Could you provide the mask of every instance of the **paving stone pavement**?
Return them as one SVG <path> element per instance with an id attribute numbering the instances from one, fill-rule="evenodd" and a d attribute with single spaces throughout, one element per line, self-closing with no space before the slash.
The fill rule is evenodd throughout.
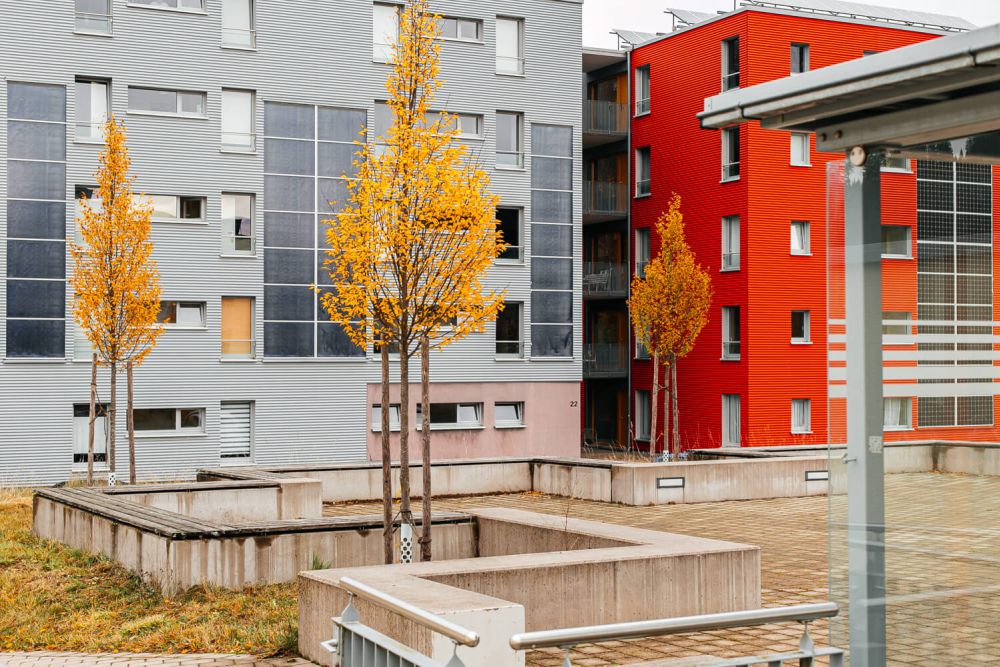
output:
<path id="1" fill-rule="evenodd" d="M 0 653 L 0 667 L 317 667 L 314 663 L 298 658 L 275 658 L 265 659 L 247 655 L 225 654 L 153 654 L 149 653 L 135 654 L 96 654 L 49 652 L 23 652 L 21 653 Z"/>

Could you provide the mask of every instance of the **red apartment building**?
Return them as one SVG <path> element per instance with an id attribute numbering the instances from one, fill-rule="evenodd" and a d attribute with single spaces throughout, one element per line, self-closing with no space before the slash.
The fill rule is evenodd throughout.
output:
<path id="1" fill-rule="evenodd" d="M 766 130 L 752 123 L 721 132 L 700 129 L 697 117 L 707 98 L 734 87 L 753 85 L 920 42 L 973 26 L 959 19 L 873 8 L 861 18 L 845 5 L 844 15 L 819 14 L 804 0 L 796 7 L 780 2 L 759 2 L 717 16 L 674 12 L 682 27 L 632 48 L 629 59 L 631 133 L 627 150 L 630 164 L 630 265 L 634 272 L 659 251 L 653 224 L 675 192 L 681 196 L 688 239 L 699 261 L 713 278 L 714 296 L 709 322 L 691 355 L 678 364 L 680 428 L 682 447 L 813 445 L 842 442 L 844 386 L 838 379 L 841 325 L 835 304 L 828 324 L 827 163 L 842 155 L 817 153 L 813 136 Z M 883 171 L 884 326 L 889 350 L 942 349 L 917 342 L 910 334 L 956 333 L 956 327 L 926 327 L 926 320 L 992 322 L 994 307 L 992 237 L 996 229 L 993 201 L 1000 184 L 988 168 L 899 160 L 889 161 Z M 997 440 L 1000 434 L 994 426 L 995 398 L 991 389 L 928 390 L 925 379 L 893 380 L 904 377 L 939 377 L 913 359 L 885 363 L 903 370 L 887 371 L 887 430 L 892 440 Z M 629 342 L 628 410 L 622 410 L 618 388 L 618 420 L 626 411 L 633 443 L 648 448 L 651 362 Z M 596 414 L 602 412 L 592 381 L 585 377 L 584 402 Z M 588 425 L 592 442 L 606 445 L 595 422 Z M 986 377 L 987 373 L 957 371 L 953 377 Z M 958 326 L 958 333 L 993 333 L 992 327 L 981 332 Z M 993 344 L 985 344 L 983 356 L 992 357 Z M 963 380 L 935 380 L 960 386 Z"/>

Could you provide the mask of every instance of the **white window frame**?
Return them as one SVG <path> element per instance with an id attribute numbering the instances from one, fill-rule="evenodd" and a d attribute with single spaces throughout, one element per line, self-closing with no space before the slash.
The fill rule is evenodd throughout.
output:
<path id="1" fill-rule="evenodd" d="M 518 170 L 524 169 L 525 142 L 524 129 L 524 114 L 520 112 L 498 110 L 495 116 L 510 116 L 514 118 L 515 122 L 515 151 L 501 151 L 497 145 L 496 149 L 496 158 L 495 165 L 496 169 Z M 507 162 L 507 157 L 503 163 L 500 158 L 501 155 L 506 156 L 513 156 L 513 162 Z"/>
<path id="2" fill-rule="evenodd" d="M 372 36 L 373 50 L 372 57 L 374 63 L 391 63 L 393 50 L 399 37 L 400 6 L 396 4 L 375 2 L 373 6 Z M 395 35 L 388 32 L 383 35 L 376 34 L 378 28 L 379 12 L 385 12 L 383 19 L 388 18 L 391 13 Z M 381 41 L 387 39 L 389 41 Z"/>
<path id="3" fill-rule="evenodd" d="M 104 144 L 104 125 L 110 112 L 111 102 L 110 90 L 111 86 L 110 80 L 102 79 L 76 78 L 75 92 L 79 92 L 80 84 L 87 84 L 90 95 L 88 102 L 89 118 L 88 123 L 83 123 L 77 118 L 75 124 L 74 140 L 79 143 Z M 95 113 L 94 103 L 97 99 L 103 101 L 103 108 Z M 81 111 L 81 100 L 77 94 L 76 105 L 77 112 Z M 95 85 L 100 87 L 95 91 Z"/>
<path id="4" fill-rule="evenodd" d="M 207 119 L 207 94 L 202 91 L 181 90 L 140 86 L 128 86 L 128 115 L 139 115 L 198 119 Z M 131 107 L 131 90 L 141 90 L 172 93 L 175 95 L 175 111 L 171 112 L 148 110 Z M 192 95 L 201 97 L 202 113 L 182 112 L 182 95 Z"/>
<path id="5" fill-rule="evenodd" d="M 513 211 L 517 213 L 518 222 L 517 225 L 517 238 L 513 239 L 504 238 L 504 242 L 509 246 L 504 252 L 493 261 L 498 264 L 523 264 L 525 255 L 523 246 L 524 224 L 524 211 L 523 207 L 508 206 L 496 206 L 497 210 Z M 503 257 L 503 255 L 509 253 L 515 256 Z M 499 229 L 499 217 L 497 220 Z"/>
<path id="6" fill-rule="evenodd" d="M 256 196 L 252 193 L 223 192 L 221 196 L 222 211 L 220 218 L 223 225 L 228 224 L 229 220 L 226 216 L 227 198 L 233 198 L 234 220 L 235 218 L 236 198 L 249 198 L 250 212 L 250 236 L 237 235 L 234 229 L 232 234 L 227 233 L 225 227 L 222 228 L 222 243 L 221 256 L 228 256 L 251 257 L 256 256 Z M 241 250 L 237 247 L 240 240 L 249 240 L 249 249 Z"/>
<path id="7" fill-rule="evenodd" d="M 455 127 L 457 131 L 455 137 L 462 139 L 476 139 L 480 140 L 484 139 L 484 115 L 478 114 L 460 112 L 450 113 L 454 119 Z M 463 120 L 474 124 L 474 132 L 467 132 L 468 126 Z"/>
<path id="8" fill-rule="evenodd" d="M 518 337 L 516 341 L 505 340 L 501 341 L 496 338 L 496 329 L 494 332 L 494 347 L 496 358 L 501 359 L 523 359 L 525 355 L 524 324 L 524 302 L 516 301 L 505 302 L 504 312 L 514 307 L 517 311 L 518 317 L 517 329 Z M 513 353 L 509 352 L 501 352 L 497 349 L 500 344 L 517 344 L 517 352 Z"/>
<path id="9" fill-rule="evenodd" d="M 172 200 L 174 212 L 172 217 L 157 216 L 155 208 L 150 222 L 160 223 L 207 224 L 207 198 L 198 196 L 147 194 L 144 195 L 134 195 L 137 202 L 143 204 L 153 205 L 154 199 Z M 181 217 L 183 206 L 184 201 L 200 201 L 201 216 L 197 218 L 185 218 Z"/>
<path id="10" fill-rule="evenodd" d="M 432 421 L 431 426 L 431 431 L 440 430 L 479 430 L 483 428 L 483 404 L 479 402 L 475 403 L 468 403 L 458 402 L 454 403 L 448 402 L 444 404 L 456 405 L 456 422 L 449 422 L 437 423 Z M 419 402 L 417 405 L 415 422 L 417 430 L 421 430 L 423 421 L 422 414 L 422 406 Z M 475 416 L 473 420 L 462 420 L 462 412 L 474 411 Z M 435 404 L 431 404 L 432 409 Z"/>
<path id="11" fill-rule="evenodd" d="M 495 74 L 505 76 L 524 76 L 525 72 L 524 41 L 524 18 L 497 15 L 495 27 L 496 39 L 495 52 Z M 501 55 L 500 42 L 501 25 L 507 22 L 514 24 L 516 32 L 516 55 Z"/>
<path id="12" fill-rule="evenodd" d="M 904 431 L 913 430 L 912 419 L 912 397 L 885 397 L 883 400 L 883 431 Z M 890 408 L 894 401 L 898 406 L 898 418 L 896 424 L 889 424 L 886 417 L 897 410 Z"/>
<path id="13" fill-rule="evenodd" d="M 794 256 L 807 256 L 811 255 L 811 227 L 809 221 L 793 220 L 790 224 L 790 254 Z M 804 231 L 801 237 L 803 247 L 796 249 L 796 229 L 801 227 Z"/>
<path id="14" fill-rule="evenodd" d="M 206 302 L 193 301 L 174 299 L 161 299 L 160 304 L 161 312 L 164 304 L 170 303 L 174 304 L 174 314 L 177 322 L 171 323 L 160 323 L 160 325 L 166 329 L 175 330 L 206 330 Z M 190 313 L 196 310 L 199 312 L 200 324 L 184 324 L 180 323 L 181 318 L 180 314 L 182 309 Z"/>
<path id="15" fill-rule="evenodd" d="M 811 137 L 810 133 L 802 132 L 792 132 L 790 135 L 790 166 L 796 166 L 807 167 L 811 166 L 810 152 L 811 150 Z"/>
<path id="16" fill-rule="evenodd" d="M 646 266 L 650 263 L 650 228 L 639 228 L 635 230 L 635 274 L 644 278 Z"/>
<path id="17" fill-rule="evenodd" d="M 722 174 L 721 182 L 729 182 L 739 180 L 741 175 L 740 144 L 740 127 L 723 128 L 720 135 L 721 147 L 721 152 Z M 736 155 L 734 161 L 730 161 L 730 153 L 732 153 L 732 145 L 734 137 L 737 145 Z"/>
<path id="18" fill-rule="evenodd" d="M 390 432 L 400 432 L 400 404 L 396 403 L 390 403 L 390 410 L 389 414 L 390 420 Z M 370 409 L 371 421 L 371 428 L 372 432 L 381 432 L 381 404 L 372 404 Z"/>
<path id="19" fill-rule="evenodd" d="M 221 31 L 220 44 L 222 48 L 245 50 L 256 50 L 255 12 L 256 14 L 255 0 L 221 0 Z M 240 10 L 245 4 L 247 11 L 248 27 L 231 27 L 236 24 L 232 22 L 234 3 L 240 3 Z M 227 28 L 227 16 L 231 22 Z M 242 11 L 237 18 L 243 19 Z M 230 11 L 226 12 L 228 7 Z"/>
<path id="20" fill-rule="evenodd" d="M 808 434 L 812 433 L 811 426 L 811 399 L 807 398 L 791 399 L 791 434 Z M 805 416 L 805 423 L 796 423 L 796 417 Z"/>
<path id="21" fill-rule="evenodd" d="M 254 90 L 223 88 L 221 92 L 220 145 L 220 151 L 230 153 L 255 153 L 257 148 L 256 143 L 256 95 Z M 230 121 L 237 120 L 237 131 L 226 130 L 227 115 Z M 238 110 L 240 116 L 247 117 L 232 118 Z M 241 101 L 239 108 L 235 107 L 237 100 Z M 242 107 L 248 101 L 248 108 Z"/>
<path id="22" fill-rule="evenodd" d="M 882 332 L 883 336 L 893 335 L 902 336 L 908 336 L 912 335 L 912 312 L 906 311 L 883 311 L 882 316 Z M 904 317 L 895 317 L 897 316 L 906 316 Z"/>
<path id="23" fill-rule="evenodd" d="M 186 0 L 173 0 L 179 6 L 164 6 L 151 3 L 163 0 L 127 0 L 127 6 L 148 9 L 186 13 L 205 14 L 207 13 L 205 6 L 205 0 L 194 0 L 200 6 L 196 7 L 180 7 L 180 3 Z"/>
<path id="24" fill-rule="evenodd" d="M 740 35 L 734 35 L 721 41 L 721 91 L 724 92 L 730 90 L 741 88 L 740 53 L 739 55 L 740 43 Z M 730 52 L 735 45 L 737 68 L 735 72 L 728 70 Z M 735 78 L 735 85 L 733 82 Z"/>
<path id="25" fill-rule="evenodd" d="M 883 237 L 881 241 L 881 257 L 884 259 L 912 259 L 912 228 L 908 225 L 898 225 L 882 224 L 882 229 L 883 233 L 887 228 L 904 230 L 906 254 L 895 254 L 886 252 L 886 243 Z"/>
<path id="26" fill-rule="evenodd" d="M 885 155 L 881 167 L 881 172 L 898 173 L 912 173 L 912 164 L 910 159 Z"/>
<path id="27" fill-rule="evenodd" d="M 109 37 L 113 35 L 113 4 L 112 0 L 104 0 L 107 14 L 97 14 L 86 12 L 81 12 L 74 2 L 75 15 L 74 32 L 78 34 L 82 34 Z M 104 24 L 104 29 L 97 29 L 92 26 Z"/>
<path id="28" fill-rule="evenodd" d="M 635 68 L 635 106 L 634 115 L 637 117 L 649 114 L 651 110 L 650 79 L 650 64 L 640 66 Z"/>
<path id="29" fill-rule="evenodd" d="M 742 444 L 742 435 L 741 431 L 742 421 L 742 415 L 741 394 L 722 394 L 722 419 L 721 442 L 722 447 L 740 447 Z M 734 434 L 731 427 L 735 422 L 736 428 L 736 433 Z"/>
<path id="30" fill-rule="evenodd" d="M 722 255 L 720 272 L 731 272 L 740 270 L 740 216 L 734 215 L 722 217 L 721 238 L 722 236 Z"/>
<path id="31" fill-rule="evenodd" d="M 651 196 L 651 147 L 646 146 L 635 149 L 635 197 L 639 198 Z"/>
<path id="32" fill-rule="evenodd" d="M 804 337 L 794 337 L 794 324 L 793 327 L 793 334 L 791 337 L 791 344 L 811 344 L 811 314 L 809 310 L 794 310 L 790 312 L 793 323 L 797 313 L 803 317 L 803 331 Z"/>
<path id="33" fill-rule="evenodd" d="M 740 306 L 723 306 L 721 319 L 722 321 L 722 355 L 721 359 L 725 361 L 739 361 L 741 358 L 742 347 L 741 342 L 741 323 L 739 320 Z M 731 335 L 733 328 L 732 317 L 735 312 L 736 316 L 736 332 L 737 338 L 733 339 Z"/>
<path id="34" fill-rule="evenodd" d="M 494 426 L 496 429 L 525 428 L 524 413 L 524 402 L 519 402 L 499 401 L 494 403 Z M 498 415 L 498 409 L 502 408 L 514 407 L 515 419 L 501 419 Z"/>
<path id="35" fill-rule="evenodd" d="M 148 408 L 137 408 L 134 410 L 147 409 L 152 410 L 157 409 L 174 410 L 175 414 L 175 425 L 173 429 L 148 430 L 140 430 L 136 428 L 135 435 L 137 438 L 144 437 L 167 437 L 190 436 L 201 436 L 205 434 L 205 422 L 206 412 L 204 408 L 165 408 L 152 407 Z M 183 412 L 196 411 L 200 413 L 200 423 L 198 427 L 181 427 Z"/>
<path id="36" fill-rule="evenodd" d="M 649 442 L 651 439 L 651 392 L 648 390 L 636 390 L 634 396 L 635 414 L 634 431 L 634 439 L 638 441 Z"/>
<path id="37" fill-rule="evenodd" d="M 438 38 L 443 41 L 450 41 L 470 43 L 483 43 L 483 21 L 479 19 L 446 15 L 439 16 L 438 28 L 441 33 Z M 455 21 L 456 35 L 453 37 L 444 35 L 444 23 L 450 21 Z M 473 24 L 475 27 L 475 37 L 465 37 L 461 36 L 463 24 Z"/>
<path id="38" fill-rule="evenodd" d="M 810 71 L 810 46 L 808 43 L 792 42 L 790 46 L 790 55 L 791 59 L 790 66 L 790 74 L 795 75 Z"/>

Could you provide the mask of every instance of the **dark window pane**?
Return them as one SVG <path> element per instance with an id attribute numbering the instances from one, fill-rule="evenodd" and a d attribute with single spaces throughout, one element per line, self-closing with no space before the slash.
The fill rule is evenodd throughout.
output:
<path id="1" fill-rule="evenodd" d="M 8 83 L 7 118 L 63 122 L 66 118 L 66 100 L 65 87 L 52 85 L 17 83 Z"/>
<path id="2" fill-rule="evenodd" d="M 954 241 L 954 216 L 948 213 L 926 212 L 918 212 L 918 240 L 931 241 Z M 921 183 L 918 187 L 922 187 Z"/>
<path id="3" fill-rule="evenodd" d="M 66 239 L 66 204 L 62 202 L 7 201 L 7 236 L 14 238 L 35 238 Z"/>
<path id="4" fill-rule="evenodd" d="M 516 303 L 506 303 L 503 311 L 498 315 L 496 323 L 496 341 L 521 341 L 521 305 Z"/>
<path id="5" fill-rule="evenodd" d="M 950 180 L 954 180 L 954 167 L 952 163 L 944 162 L 917 160 L 917 166 L 918 178 L 925 179 Z"/>
<path id="6" fill-rule="evenodd" d="M 957 180 L 969 182 L 990 184 L 992 181 L 992 171 L 991 166 L 983 164 L 965 163 L 956 163 Z"/>
<path id="7" fill-rule="evenodd" d="M 532 283 L 532 289 L 545 289 L 568 290 L 572 289 L 572 259 L 565 259 L 534 258 L 531 263 Z"/>
<path id="8" fill-rule="evenodd" d="M 337 179 L 319 178 L 318 185 L 316 210 L 326 213 L 341 210 L 344 206 L 349 196 L 347 185 L 347 181 L 342 179 Z"/>
<path id="9" fill-rule="evenodd" d="M 314 142 L 276 139 L 265 139 L 264 171 L 268 173 L 298 175 L 313 175 L 315 165 Z"/>
<path id="10" fill-rule="evenodd" d="M 922 274 L 918 282 L 918 299 L 919 303 L 944 304 L 954 303 L 954 277 L 950 275 Z"/>
<path id="11" fill-rule="evenodd" d="M 365 357 L 365 350 L 355 345 L 348 336 L 340 324 L 329 322 L 320 322 L 318 326 L 318 357 Z"/>
<path id="12" fill-rule="evenodd" d="M 571 190 L 573 182 L 573 161 L 569 159 L 537 157 L 533 157 L 531 168 L 532 175 L 531 184 L 533 188 L 564 190 Z"/>
<path id="13" fill-rule="evenodd" d="M 957 183 L 957 210 L 961 212 L 989 214 L 992 210 L 992 189 L 990 185 L 979 185 L 975 184 Z"/>
<path id="14" fill-rule="evenodd" d="M 955 424 L 955 403 L 953 397 L 920 397 L 918 400 L 918 425 L 922 427 L 937 426 L 947 426 Z"/>
<path id="15" fill-rule="evenodd" d="M 286 286 L 264 285 L 264 320 L 275 320 L 312 321 L 315 295 L 307 286 Z"/>
<path id="16" fill-rule="evenodd" d="M 353 163 L 356 158 L 358 147 L 349 144 L 322 143 L 318 145 L 318 175 L 333 177 L 352 177 L 356 174 L 357 170 Z"/>
<path id="17" fill-rule="evenodd" d="M 572 292 L 544 292 L 534 291 L 532 295 L 532 303 L 531 322 L 536 323 L 572 323 L 573 310 L 572 305 Z"/>
<path id="18" fill-rule="evenodd" d="M 353 142 L 362 139 L 359 133 L 367 123 L 367 112 L 363 110 L 355 110 L 320 107 L 318 111 L 318 139 L 323 140 Z"/>
<path id="19" fill-rule="evenodd" d="M 176 429 L 176 409 L 134 409 L 133 414 L 134 426 L 136 431 L 171 431 Z"/>
<path id="20" fill-rule="evenodd" d="M 8 161 L 8 198 L 64 200 L 66 196 L 65 164 L 56 163 Z"/>
<path id="21" fill-rule="evenodd" d="M 7 316 L 14 317 L 60 318 L 65 317 L 65 282 L 59 281 L 7 280 Z"/>
<path id="22" fill-rule="evenodd" d="M 130 87 L 128 91 L 128 106 L 130 110 L 144 111 L 158 113 L 167 113 L 174 114 L 178 113 L 177 91 L 167 90 L 160 90 Z"/>
<path id="23" fill-rule="evenodd" d="M 992 276 L 969 276 L 959 275 L 957 278 L 957 303 L 962 304 L 979 304 L 983 305 L 992 303 Z"/>
<path id="24" fill-rule="evenodd" d="M 311 284 L 315 281 L 314 270 L 314 261 L 315 252 L 310 250 L 269 249 L 265 249 L 264 276 L 264 282 L 303 285 Z"/>
<path id="25" fill-rule="evenodd" d="M 957 398 L 957 425 L 964 426 L 993 425 L 993 396 L 961 396 Z"/>
<path id="26" fill-rule="evenodd" d="M 266 209 L 281 211 L 314 211 L 314 179 L 306 177 L 284 176 L 275 176 L 269 175 L 265 177 L 265 185 L 264 204 Z"/>
<path id="27" fill-rule="evenodd" d="M 61 124 L 55 124 L 9 121 L 8 126 L 8 158 L 13 159 L 50 160 L 66 160 L 66 127 Z"/>
<path id="28" fill-rule="evenodd" d="M 265 246 L 276 247 L 302 247 L 311 248 L 315 244 L 313 225 L 314 216 L 311 214 L 266 212 L 264 222 L 264 230 Z"/>
<path id="29" fill-rule="evenodd" d="M 7 277 L 65 279 L 65 258 L 66 252 L 65 243 L 54 241 L 23 241 L 9 240 L 7 244 Z"/>
<path id="30" fill-rule="evenodd" d="M 917 203 L 918 209 L 934 211 L 952 211 L 954 206 L 953 187 L 952 183 L 948 182 L 926 181 L 918 181 L 917 196 L 918 201 Z"/>
<path id="31" fill-rule="evenodd" d="M 65 344 L 65 322 L 61 320 L 7 320 L 6 357 L 11 358 L 61 358 L 65 356 L 64 348 Z"/>
<path id="32" fill-rule="evenodd" d="M 561 326 L 545 325 L 532 326 L 532 336 L 531 357 L 565 357 L 572 356 L 573 332 L 572 325 Z"/>
<path id="33" fill-rule="evenodd" d="M 969 246 L 960 244 L 956 246 L 957 258 L 957 272 L 973 274 L 988 275 L 992 275 L 992 256 L 991 247 L 981 246 Z"/>
<path id="34" fill-rule="evenodd" d="M 572 192 L 532 191 L 532 206 L 531 217 L 533 221 L 572 223 Z"/>
<path id="35" fill-rule="evenodd" d="M 926 272 L 949 273 L 954 271 L 954 246 L 950 244 L 947 245 L 928 243 L 919 244 L 918 251 L 918 272 Z"/>
<path id="36" fill-rule="evenodd" d="M 265 356 L 272 357 L 314 357 L 313 333 L 314 324 L 278 323 L 265 322 L 264 329 Z"/>
<path id="37" fill-rule="evenodd" d="M 325 265 L 325 263 L 328 258 L 327 254 L 321 251 L 317 253 L 316 261 L 317 279 L 317 284 L 332 285 L 333 281 L 329 270 Z"/>
<path id="38" fill-rule="evenodd" d="M 568 157 L 573 157 L 572 134 L 572 129 L 568 127 L 545 125 L 534 123 L 532 127 L 532 154 L 537 155 Z"/>
<path id="39" fill-rule="evenodd" d="M 430 418 L 431 424 L 453 424 L 458 422 L 458 404 L 452 403 L 431 403 L 430 408 Z"/>
<path id="40" fill-rule="evenodd" d="M 274 137 L 314 139 L 315 112 L 312 106 L 277 103 L 265 103 L 265 135 Z"/>
<path id="41" fill-rule="evenodd" d="M 568 257 L 572 256 L 572 237 L 573 227 L 565 225 L 534 223 L 531 228 L 532 236 L 532 254 L 536 256 L 549 256 Z"/>
<path id="42" fill-rule="evenodd" d="M 992 220 L 991 216 L 958 214 L 956 222 L 956 241 L 960 243 L 980 243 L 987 244 L 991 243 Z"/>

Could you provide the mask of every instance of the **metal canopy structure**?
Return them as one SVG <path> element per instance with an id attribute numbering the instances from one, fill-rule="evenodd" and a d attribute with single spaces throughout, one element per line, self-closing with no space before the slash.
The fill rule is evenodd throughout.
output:
<path id="1" fill-rule="evenodd" d="M 705 100 L 704 110 L 699 116 L 703 129 L 719 129 L 756 119 L 767 129 L 816 132 L 818 151 L 844 151 L 846 159 L 843 178 L 844 250 L 844 299 L 846 306 L 847 454 L 843 461 L 847 474 L 847 530 L 851 664 L 855 667 L 884 667 L 886 663 L 886 636 L 885 513 L 882 404 L 883 394 L 882 332 L 881 169 L 885 153 L 945 160 L 1000 164 L 1000 24 L 743 89 L 737 89 Z"/>
<path id="2" fill-rule="evenodd" d="M 744 6 L 770 7 L 823 15 L 832 17 L 868 20 L 891 23 L 910 28 L 925 28 L 950 32 L 958 32 L 975 29 L 977 26 L 964 19 L 957 17 L 903 9 L 884 7 L 838 0 L 744 0 Z"/>

